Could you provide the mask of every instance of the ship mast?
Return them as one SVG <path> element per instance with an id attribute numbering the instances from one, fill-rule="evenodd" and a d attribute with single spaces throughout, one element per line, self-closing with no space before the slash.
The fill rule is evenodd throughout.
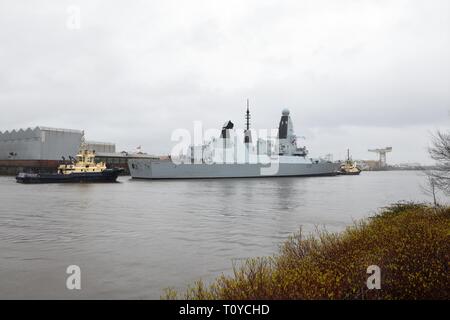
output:
<path id="1" fill-rule="evenodd" d="M 87 149 L 87 145 L 86 143 L 84 130 L 82 131 L 81 140 L 80 147 L 80 151 L 86 150 Z"/>
<path id="2" fill-rule="evenodd" d="M 246 119 L 246 130 L 248 131 L 250 128 L 250 118 L 249 103 L 249 99 L 247 99 L 247 104 Z"/>
<path id="3" fill-rule="evenodd" d="M 251 117 L 249 109 L 249 99 L 247 99 L 247 109 L 245 118 L 246 120 L 246 126 L 244 142 L 245 143 L 247 144 L 252 142 L 252 140 L 250 128 L 250 121 Z"/>

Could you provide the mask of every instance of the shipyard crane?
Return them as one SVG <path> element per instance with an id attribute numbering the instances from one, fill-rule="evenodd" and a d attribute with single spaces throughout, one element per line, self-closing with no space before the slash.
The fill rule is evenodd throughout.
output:
<path id="1" fill-rule="evenodd" d="M 386 165 L 386 155 L 388 152 L 392 152 L 392 147 L 386 147 L 384 148 L 370 149 L 367 151 L 377 153 L 379 156 L 379 166 L 381 167 L 385 167 Z"/>

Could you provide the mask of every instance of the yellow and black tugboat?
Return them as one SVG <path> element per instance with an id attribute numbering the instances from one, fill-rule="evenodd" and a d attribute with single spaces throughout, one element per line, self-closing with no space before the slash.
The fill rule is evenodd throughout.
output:
<path id="1" fill-rule="evenodd" d="M 75 162 L 68 164 L 63 164 L 59 166 L 56 173 L 45 174 L 37 173 L 19 173 L 16 177 L 16 181 L 19 183 L 81 183 L 104 182 L 116 182 L 118 175 L 124 170 L 121 168 L 107 168 L 104 162 L 95 163 L 95 151 L 92 151 L 82 148 L 77 156 Z"/>
<path id="2" fill-rule="evenodd" d="M 349 148 L 347 151 L 347 160 L 341 165 L 339 173 L 341 175 L 359 175 L 361 172 L 361 170 L 356 164 L 350 157 Z"/>

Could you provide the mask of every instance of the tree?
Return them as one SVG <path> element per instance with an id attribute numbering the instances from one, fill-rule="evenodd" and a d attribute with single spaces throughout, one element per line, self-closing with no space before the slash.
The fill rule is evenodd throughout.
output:
<path id="1" fill-rule="evenodd" d="M 436 161 L 435 167 L 431 170 L 427 172 L 428 178 L 433 184 L 433 189 L 436 187 L 442 191 L 445 195 L 450 195 L 450 131 L 446 132 L 437 131 L 437 133 L 432 136 L 432 144 L 428 150 L 430 155 L 432 159 Z"/>
<path id="2" fill-rule="evenodd" d="M 421 186 L 422 191 L 427 195 L 433 196 L 432 197 L 434 206 L 438 208 L 439 204 L 437 200 L 436 189 L 436 185 L 435 178 L 428 173 L 430 172 L 426 172 L 426 184 Z"/>

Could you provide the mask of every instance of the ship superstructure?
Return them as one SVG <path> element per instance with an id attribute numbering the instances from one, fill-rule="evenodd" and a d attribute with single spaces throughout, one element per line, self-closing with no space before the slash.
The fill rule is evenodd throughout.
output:
<path id="1" fill-rule="evenodd" d="M 85 172 L 101 172 L 107 169 L 105 162 L 100 162 L 96 163 L 94 159 L 96 155 L 95 150 L 91 150 L 83 149 L 78 153 L 76 157 L 76 161 L 69 164 L 62 164 L 58 166 L 58 173 L 61 174 L 84 173 Z"/>
<path id="2" fill-rule="evenodd" d="M 227 121 L 223 126 L 219 137 L 197 146 L 191 145 L 186 153 L 179 156 L 173 156 L 166 160 L 138 159 L 129 159 L 129 166 L 130 172 L 133 178 L 150 179 L 179 179 L 257 177 L 306 176 L 336 175 L 340 165 L 321 159 L 308 158 L 308 152 L 306 147 L 298 147 L 292 120 L 288 109 L 283 109 L 276 140 L 258 138 L 255 145 L 252 140 L 252 136 L 250 128 L 250 110 L 247 102 L 246 127 L 243 133 L 235 130 L 233 122 Z"/>

